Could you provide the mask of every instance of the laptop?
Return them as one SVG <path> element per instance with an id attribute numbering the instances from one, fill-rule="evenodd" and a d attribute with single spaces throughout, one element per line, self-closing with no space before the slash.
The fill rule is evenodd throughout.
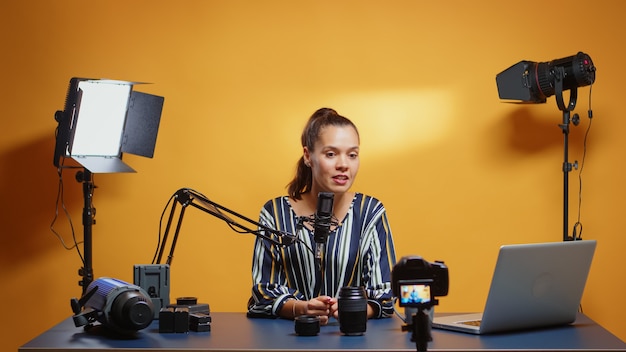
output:
<path id="1" fill-rule="evenodd" d="M 579 240 L 574 241 L 505 245 L 500 248 L 486 303 L 482 313 L 478 313 L 442 316 L 433 318 L 432 327 L 476 334 L 483 334 L 512 331 L 569 324 L 575 321 L 595 250 L 596 240 Z"/>

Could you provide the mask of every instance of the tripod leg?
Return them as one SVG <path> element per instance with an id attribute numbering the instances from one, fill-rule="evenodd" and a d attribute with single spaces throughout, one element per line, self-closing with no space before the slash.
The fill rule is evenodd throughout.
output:
<path id="1" fill-rule="evenodd" d="M 412 339 L 416 344 L 417 352 L 426 352 L 427 350 L 428 342 L 432 340 L 431 331 L 431 327 L 429 314 L 420 308 L 417 313 L 413 315 L 413 332 Z"/>

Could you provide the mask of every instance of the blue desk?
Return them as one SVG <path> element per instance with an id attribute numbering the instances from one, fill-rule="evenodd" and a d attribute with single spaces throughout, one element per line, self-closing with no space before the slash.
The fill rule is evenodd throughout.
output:
<path id="1" fill-rule="evenodd" d="M 151 326 L 138 332 L 135 339 L 118 339 L 90 332 L 75 327 L 70 317 L 21 347 L 18 351 L 110 351 L 208 351 L 345 351 L 416 351 L 415 343 L 410 341 L 410 333 L 402 331 L 402 320 L 395 318 L 368 321 L 367 332 L 362 336 L 344 336 L 340 333 L 338 324 L 333 320 L 329 325 L 321 327 L 320 335 L 309 337 L 295 335 L 293 321 L 278 319 L 247 319 L 244 313 L 225 313 L 213 312 L 212 332 L 192 332 L 181 334 L 158 334 L 158 321 L 154 321 Z M 428 347 L 428 351 L 541 351 L 626 351 L 625 343 L 581 313 L 574 324 L 561 327 L 531 331 L 482 336 L 438 330 L 432 330 L 433 340 Z"/>

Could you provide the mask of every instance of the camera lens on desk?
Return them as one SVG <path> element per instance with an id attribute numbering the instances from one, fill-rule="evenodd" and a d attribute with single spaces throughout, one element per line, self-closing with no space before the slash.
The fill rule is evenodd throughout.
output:
<path id="1" fill-rule="evenodd" d="M 346 335 L 361 335 L 366 331 L 367 323 L 367 297 L 364 287 L 341 287 L 338 298 L 338 318 L 340 326 L 340 331 Z"/>
<path id="2" fill-rule="evenodd" d="M 294 318 L 295 324 L 295 331 L 297 335 L 304 336 L 313 336 L 317 335 L 320 331 L 320 322 L 319 317 L 311 315 L 301 315 Z"/>

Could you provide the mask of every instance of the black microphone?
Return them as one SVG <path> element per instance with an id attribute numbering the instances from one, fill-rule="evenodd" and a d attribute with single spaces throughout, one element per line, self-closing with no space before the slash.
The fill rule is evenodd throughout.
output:
<path id="1" fill-rule="evenodd" d="M 320 259 L 322 255 L 330 229 L 333 210 L 334 193 L 329 192 L 320 192 L 318 195 L 317 210 L 314 219 L 314 240 L 316 244 L 316 258 Z"/>

